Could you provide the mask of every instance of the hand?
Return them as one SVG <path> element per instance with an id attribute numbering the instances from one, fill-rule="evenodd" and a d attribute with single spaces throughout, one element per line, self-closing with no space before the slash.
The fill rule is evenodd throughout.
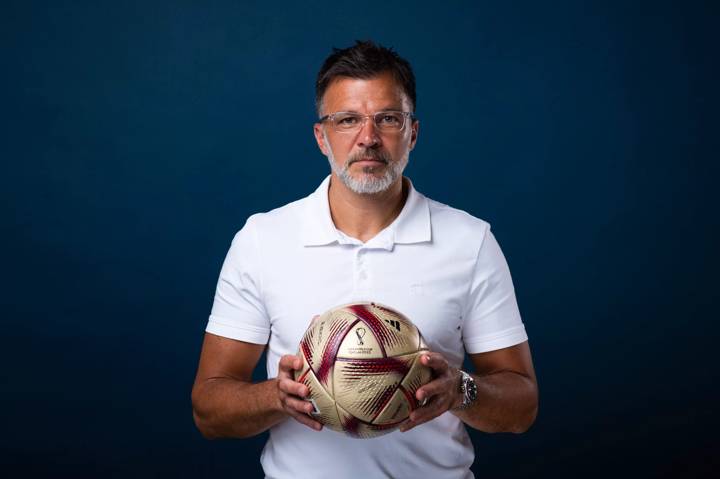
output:
<path id="1" fill-rule="evenodd" d="M 463 402 L 459 389 L 460 374 L 458 369 L 450 367 L 442 354 L 429 352 L 422 354 L 420 360 L 423 365 L 430 367 L 433 371 L 434 379 L 417 390 L 416 397 L 422 406 L 412 412 L 407 420 L 400 425 L 400 431 L 405 432 L 421 424 L 431 420 L 449 410 L 458 406 Z"/>
<path id="2" fill-rule="evenodd" d="M 312 419 L 308 414 L 314 410 L 313 405 L 309 402 L 302 399 L 310 393 L 308 387 L 301 383 L 294 380 L 293 371 L 302 369 L 303 361 L 301 357 L 293 355 L 285 355 L 280 359 L 277 378 L 278 393 L 281 410 L 299 422 L 313 429 L 318 431 L 322 429 L 322 424 Z"/>

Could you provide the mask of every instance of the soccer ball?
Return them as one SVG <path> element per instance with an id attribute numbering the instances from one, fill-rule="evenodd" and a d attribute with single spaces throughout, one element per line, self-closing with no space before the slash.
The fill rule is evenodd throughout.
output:
<path id="1" fill-rule="evenodd" d="M 311 416 L 329 428 L 359 438 L 377 437 L 392 431 L 409 416 L 410 412 L 419 406 L 415 394 L 418 388 L 431 380 L 431 370 L 420 363 L 420 354 L 428 349 L 417 327 L 401 313 L 381 304 L 366 302 L 345 305 L 332 309 L 313 320 L 301 341 L 298 354 L 303 360 L 303 369 L 295 372 L 295 379 L 307 386 L 310 392 L 307 398 L 315 406 Z"/>

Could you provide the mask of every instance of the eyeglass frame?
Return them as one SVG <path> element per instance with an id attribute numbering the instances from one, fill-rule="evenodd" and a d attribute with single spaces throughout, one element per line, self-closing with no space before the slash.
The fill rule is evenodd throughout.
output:
<path id="1" fill-rule="evenodd" d="M 333 130 L 339 133 L 351 133 L 359 131 L 365 126 L 365 124 L 370 117 L 373 117 L 373 124 L 379 131 L 388 132 L 399 132 L 403 131 L 407 123 L 408 117 L 411 121 L 411 123 L 417 119 L 414 113 L 400 110 L 381 110 L 372 114 L 364 115 L 351 111 L 339 111 L 324 116 L 318 119 L 318 123 L 322 123 L 328 120 L 332 120 L 334 116 L 342 113 L 356 115 L 361 118 L 363 121 L 357 130 L 338 130 L 333 124 Z M 384 130 L 378 126 L 375 120 L 375 116 L 383 113 L 400 113 L 403 115 L 404 119 L 402 127 L 397 130 Z"/>

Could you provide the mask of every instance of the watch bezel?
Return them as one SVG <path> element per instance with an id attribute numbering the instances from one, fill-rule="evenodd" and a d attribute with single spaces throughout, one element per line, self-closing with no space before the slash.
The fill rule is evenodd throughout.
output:
<path id="1" fill-rule="evenodd" d="M 477 384 L 472 376 L 468 375 L 466 379 L 466 389 L 465 387 L 466 392 L 465 394 L 467 398 L 469 403 L 471 403 L 475 401 L 477 397 Z"/>
<path id="2" fill-rule="evenodd" d="M 461 382 L 460 389 L 463 395 L 463 401 L 461 407 L 465 407 L 471 404 L 476 400 L 477 396 L 477 386 L 473 377 L 469 374 L 464 371 L 460 370 L 461 376 Z"/>

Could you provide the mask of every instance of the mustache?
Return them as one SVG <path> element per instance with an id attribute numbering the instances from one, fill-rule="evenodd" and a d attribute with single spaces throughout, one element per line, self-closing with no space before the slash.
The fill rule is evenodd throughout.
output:
<path id="1" fill-rule="evenodd" d="M 391 158 L 389 154 L 385 152 L 377 150 L 371 149 L 367 149 L 349 156 L 347 163 L 349 165 L 355 162 L 363 160 L 368 158 L 373 160 L 382 162 L 383 164 L 387 164 L 390 162 Z"/>

